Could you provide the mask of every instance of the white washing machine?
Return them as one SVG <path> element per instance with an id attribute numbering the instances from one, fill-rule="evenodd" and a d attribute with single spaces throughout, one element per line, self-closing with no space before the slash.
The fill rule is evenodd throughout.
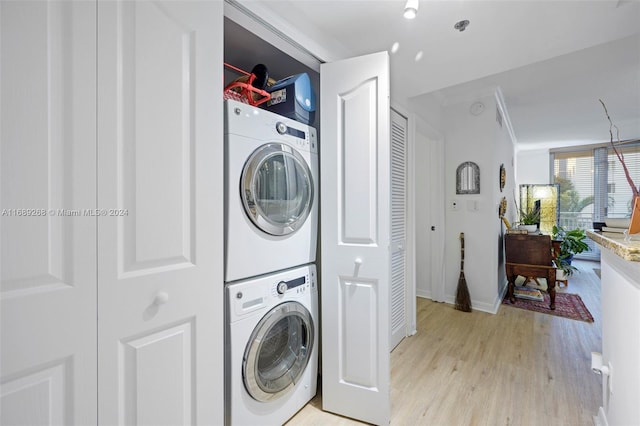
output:
<path id="1" fill-rule="evenodd" d="M 230 425 L 282 425 L 316 395 L 317 383 L 318 355 L 318 297 L 315 265 L 307 265 L 226 285 L 225 376 L 225 424 Z"/>
<path id="2" fill-rule="evenodd" d="M 231 100 L 226 100 L 225 108 L 225 283 L 314 262 L 316 257 L 318 209 L 318 149 L 316 132 L 314 128 L 259 108 Z"/>

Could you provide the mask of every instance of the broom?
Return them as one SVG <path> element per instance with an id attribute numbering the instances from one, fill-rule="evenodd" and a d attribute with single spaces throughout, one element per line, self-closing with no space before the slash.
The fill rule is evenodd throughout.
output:
<path id="1" fill-rule="evenodd" d="M 455 309 L 466 312 L 472 312 L 471 301 L 469 291 L 467 287 L 466 280 L 464 274 L 464 233 L 460 233 L 461 247 L 461 268 L 460 275 L 457 288 L 455 302 Z"/>

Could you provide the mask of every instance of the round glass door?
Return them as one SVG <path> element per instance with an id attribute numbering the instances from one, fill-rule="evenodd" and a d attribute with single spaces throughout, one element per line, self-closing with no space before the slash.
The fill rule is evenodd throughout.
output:
<path id="1" fill-rule="evenodd" d="M 304 371 L 309 361 L 313 346 L 315 332 L 311 315 L 305 307 L 297 302 L 285 302 L 275 307 L 264 316 L 254 330 L 245 350 L 243 362 L 243 377 L 246 390 L 254 399 L 264 402 L 273 400 L 284 395 L 294 388 Z"/>
<path id="2" fill-rule="evenodd" d="M 303 157 L 293 148 L 285 144 L 271 143 L 262 146 L 252 153 L 245 165 L 241 179 L 241 196 L 246 213 L 255 225 L 264 232 L 279 236 L 293 233 L 303 225 L 309 215 L 313 201 L 313 184 L 310 171 Z"/>

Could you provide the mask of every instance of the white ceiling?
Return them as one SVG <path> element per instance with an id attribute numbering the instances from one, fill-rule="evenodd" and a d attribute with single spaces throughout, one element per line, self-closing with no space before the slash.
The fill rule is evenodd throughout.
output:
<path id="1" fill-rule="evenodd" d="M 392 96 L 397 99 L 414 98 L 411 103 L 419 106 L 422 96 L 437 96 L 441 99 L 463 98 L 496 86 L 501 88 L 520 149 L 608 141 L 608 123 L 598 99 L 604 100 L 615 123 L 621 128 L 621 139 L 640 138 L 640 1 L 632 0 L 499 0 L 453 0 L 443 1 L 421 0 L 417 18 L 411 22 L 402 18 L 405 0 L 249 0 L 242 3 L 264 8 L 295 28 L 304 28 L 305 33 L 315 44 L 315 52 L 326 61 L 391 49 L 394 42 L 399 44 L 398 52 L 391 54 Z M 467 18 L 471 23 L 464 32 L 454 30 L 454 23 Z M 419 51 L 422 59 L 415 60 Z"/>

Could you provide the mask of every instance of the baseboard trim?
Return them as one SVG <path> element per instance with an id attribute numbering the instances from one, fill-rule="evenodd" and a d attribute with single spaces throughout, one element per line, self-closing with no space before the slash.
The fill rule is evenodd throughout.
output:
<path id="1" fill-rule="evenodd" d="M 501 289 L 497 296 L 492 303 L 479 302 L 473 300 L 471 301 L 472 309 L 493 314 L 497 313 L 504 297 L 507 291 L 507 284 L 506 280 L 503 284 Z M 430 292 L 424 291 L 417 289 L 416 296 L 419 297 L 433 300 Z M 445 297 L 444 303 L 455 305 L 455 297 L 451 295 Z"/>
<path id="2" fill-rule="evenodd" d="M 416 291 L 416 296 L 419 297 L 428 299 L 432 299 L 430 290 L 428 291 L 421 289 L 417 288 Z"/>
<path id="3" fill-rule="evenodd" d="M 492 313 L 496 314 L 498 311 L 507 292 L 508 288 L 508 282 L 505 281 L 502 286 L 501 289 L 498 294 L 496 299 L 494 300 L 493 309 Z"/>

